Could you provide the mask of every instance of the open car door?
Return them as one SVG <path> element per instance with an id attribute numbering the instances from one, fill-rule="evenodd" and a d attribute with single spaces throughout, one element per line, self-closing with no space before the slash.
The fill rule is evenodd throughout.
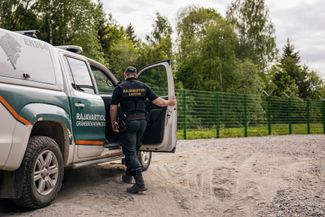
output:
<path id="1" fill-rule="evenodd" d="M 177 113 L 176 106 L 169 106 L 164 108 L 156 106 L 147 100 L 146 105 L 147 112 L 149 113 L 149 118 L 146 131 L 143 137 L 141 151 L 164 152 L 175 152 L 176 145 L 177 139 L 176 135 L 177 131 Z M 147 66 L 138 73 L 138 80 L 142 81 L 152 88 L 156 95 L 161 97 L 167 99 L 171 97 L 175 97 L 175 91 L 173 75 L 170 61 L 164 61 Z"/>

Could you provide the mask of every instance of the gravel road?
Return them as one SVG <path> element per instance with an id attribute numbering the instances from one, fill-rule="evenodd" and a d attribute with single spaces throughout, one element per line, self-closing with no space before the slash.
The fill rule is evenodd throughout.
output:
<path id="1" fill-rule="evenodd" d="M 141 195 L 130 195 L 125 191 L 128 186 L 119 181 L 125 167 L 118 163 L 105 164 L 73 170 L 66 170 L 63 187 L 57 199 L 51 206 L 33 211 L 18 211 L 11 202 L 6 200 L 0 200 L 0 216 L 27 217 L 75 217 L 94 216 L 98 217 L 115 216 L 139 216 L 143 217 L 168 216 L 219 216 L 223 217 L 264 216 L 278 217 L 305 216 L 325 216 L 325 135 L 293 135 L 291 136 L 280 136 L 180 141 L 175 154 L 153 154 L 153 159 L 149 170 L 144 175 L 149 191 Z"/>

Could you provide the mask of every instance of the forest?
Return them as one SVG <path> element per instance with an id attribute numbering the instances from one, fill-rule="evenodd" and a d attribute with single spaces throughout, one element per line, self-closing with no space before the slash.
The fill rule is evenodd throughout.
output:
<path id="1" fill-rule="evenodd" d="M 15 31 L 33 29 L 39 30 L 39 38 L 53 45 L 78 45 L 83 47 L 84 55 L 93 58 L 107 66 L 119 79 L 124 69 L 130 65 L 140 68 L 150 63 L 167 59 L 172 61 L 174 74 L 176 81 L 177 89 L 191 89 L 203 91 L 226 92 L 246 94 L 278 96 L 307 99 L 322 99 L 325 95 L 325 86 L 317 71 L 301 63 L 300 54 L 296 49 L 299 45 L 294 45 L 288 37 L 285 47 L 277 48 L 275 33 L 275 28 L 269 15 L 269 9 L 263 0 L 233 0 L 228 6 L 225 17 L 214 8 L 206 8 L 195 6 L 190 6 L 182 10 L 178 15 L 176 25 L 171 25 L 169 20 L 157 11 L 151 30 L 144 39 L 138 38 L 131 23 L 127 26 L 122 26 L 114 17 L 114 12 L 105 11 L 101 1 L 79 0 L 0 0 L 0 27 L 6 29 Z M 172 39 L 174 33 L 177 40 Z M 174 30 L 171 26 L 177 26 Z"/>

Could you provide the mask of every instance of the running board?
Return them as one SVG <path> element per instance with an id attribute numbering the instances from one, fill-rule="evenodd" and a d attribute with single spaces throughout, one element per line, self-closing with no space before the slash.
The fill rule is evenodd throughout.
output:
<path id="1" fill-rule="evenodd" d="M 105 143 L 104 148 L 110 149 L 108 150 L 114 150 L 122 148 L 121 147 L 121 145 L 119 144 L 112 144 L 114 145 L 110 144 L 106 144 Z"/>
<path id="2" fill-rule="evenodd" d="M 119 160 L 122 158 L 121 155 L 118 155 L 118 156 L 106 158 L 99 159 L 88 161 L 77 163 L 76 163 L 72 165 L 71 164 L 71 168 L 79 168 L 95 164 L 97 164 Z"/>
<path id="3" fill-rule="evenodd" d="M 121 144 L 119 143 L 110 143 L 108 142 L 110 141 L 106 140 L 103 146 L 105 148 L 109 150 L 113 150 L 120 149 L 121 148 Z"/>

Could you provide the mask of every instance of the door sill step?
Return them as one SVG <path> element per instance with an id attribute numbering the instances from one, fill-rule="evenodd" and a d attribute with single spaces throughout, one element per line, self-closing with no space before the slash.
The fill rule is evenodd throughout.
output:
<path id="1" fill-rule="evenodd" d="M 121 159 L 121 155 L 117 155 L 117 156 L 105 158 L 93 160 L 77 163 L 74 164 L 70 167 L 74 168 L 78 168 L 88 166 L 90 165 L 103 163 L 117 160 Z"/>
<path id="2" fill-rule="evenodd" d="M 121 145 L 119 144 L 106 144 L 105 143 L 104 148 L 107 148 L 109 150 L 114 150 L 122 148 L 121 147 Z"/>

